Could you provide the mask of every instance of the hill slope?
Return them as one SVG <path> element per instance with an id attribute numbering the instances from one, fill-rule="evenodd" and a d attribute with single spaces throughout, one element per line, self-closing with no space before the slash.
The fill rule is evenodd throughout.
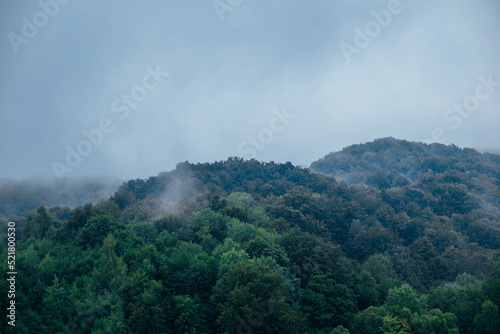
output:
<path id="1" fill-rule="evenodd" d="M 388 189 L 398 187 L 405 189 L 421 190 L 436 201 L 436 205 L 443 201 L 446 207 L 446 197 L 456 196 L 457 208 L 462 213 L 467 205 L 481 205 L 486 209 L 498 215 L 500 204 L 500 154 L 483 153 L 467 148 L 462 149 L 453 145 L 447 146 L 440 144 L 426 144 L 395 139 L 390 137 L 363 144 L 350 146 L 339 152 L 331 153 L 311 164 L 311 169 L 319 173 L 334 177 L 350 184 L 355 184 L 359 183 L 380 189 Z M 464 204 L 460 205 L 463 200 Z"/>
<path id="2" fill-rule="evenodd" d="M 500 179 L 500 155 L 491 153 L 482 153 L 470 148 L 460 148 L 454 145 L 447 146 L 442 144 L 427 144 L 396 139 L 389 137 L 362 144 L 351 145 L 338 152 L 328 154 L 323 158 L 311 164 L 311 169 L 324 174 L 340 178 L 350 184 L 363 182 L 378 187 L 391 187 L 398 184 L 384 183 L 377 183 L 376 178 L 381 175 L 388 176 L 392 172 L 405 177 L 398 181 L 404 184 L 417 181 L 425 174 L 429 172 L 437 173 L 452 172 L 472 173 L 471 177 L 479 175 Z"/>
<path id="3" fill-rule="evenodd" d="M 16 269 L 19 273 L 16 283 L 17 307 L 27 316 L 18 318 L 16 331 L 27 332 L 32 328 L 49 333 L 65 332 L 104 333 L 111 329 L 126 333 L 230 333 L 239 332 L 272 333 L 382 333 L 404 328 L 407 333 L 465 333 L 486 332 L 486 327 L 500 320 L 500 218 L 497 205 L 498 157 L 453 147 L 437 146 L 433 153 L 413 152 L 424 144 L 383 139 L 375 142 L 346 149 L 342 169 L 372 185 L 349 185 L 308 169 L 285 164 L 233 158 L 215 163 L 179 163 L 175 170 L 145 179 L 131 180 L 122 184 L 112 197 L 95 205 L 86 205 L 62 214 L 60 209 L 39 207 L 34 215 L 16 220 Z M 335 175 L 339 165 L 324 159 L 319 166 Z M 373 165 L 357 161 L 355 151 L 373 160 Z M 1 244 L 2 265 L 6 266 L 7 248 Z M 390 173 L 402 181 L 384 183 Z M 5 293 L 0 307 L 9 307 Z"/>

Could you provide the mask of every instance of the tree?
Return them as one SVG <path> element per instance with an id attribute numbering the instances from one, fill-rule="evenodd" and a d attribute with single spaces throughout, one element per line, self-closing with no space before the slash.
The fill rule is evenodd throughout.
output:
<path id="1" fill-rule="evenodd" d="M 227 226 L 230 218 L 214 212 L 209 209 L 205 209 L 195 214 L 193 218 L 187 227 L 186 234 L 190 240 L 200 242 L 204 233 L 197 233 L 204 230 L 211 234 L 212 237 L 218 241 L 216 242 L 222 242 L 226 238 L 227 234 Z"/>
<path id="2" fill-rule="evenodd" d="M 330 332 L 330 334 L 350 334 L 349 330 L 344 327 L 341 325 L 337 327 Z"/>
<path id="3" fill-rule="evenodd" d="M 236 330 L 257 333 L 287 333 L 292 332 L 294 327 L 298 322 L 297 314 L 291 310 L 287 302 L 283 276 L 260 264 L 244 263 L 238 263 L 228 269 L 224 279 L 215 287 L 212 299 L 216 306 L 218 315 L 216 322 L 219 332 L 232 332 Z"/>
<path id="4" fill-rule="evenodd" d="M 491 262 L 488 267 L 488 279 L 484 282 L 483 289 L 487 297 L 496 305 L 500 305 L 500 252 L 498 249 L 494 254 Z"/>
<path id="5" fill-rule="evenodd" d="M 92 284 L 94 291 L 98 292 L 104 289 L 108 291 L 113 291 L 118 288 L 124 282 L 127 271 L 126 265 L 123 263 L 122 259 L 117 257 L 114 250 L 116 243 L 116 241 L 112 235 L 108 235 L 104 241 L 100 251 L 101 254 L 99 259 L 96 264 L 91 276 Z"/>
<path id="6" fill-rule="evenodd" d="M 357 313 L 354 318 L 352 329 L 354 334 L 383 334 L 382 325 L 383 327 L 384 318 L 387 314 L 387 313 L 384 307 L 377 307 L 371 306 L 366 309 Z"/>
<path id="7" fill-rule="evenodd" d="M 131 230 L 144 240 L 145 243 L 153 243 L 156 237 L 157 233 L 157 231 L 152 223 L 146 222 L 139 222 L 132 225 Z"/>
<path id="8" fill-rule="evenodd" d="M 86 223 L 84 228 L 80 229 L 77 236 L 77 244 L 83 247 L 88 247 L 92 248 L 97 245 L 101 244 L 105 237 L 109 234 L 124 228 L 124 226 L 120 223 L 113 217 L 108 215 L 100 215 L 90 218 Z"/>
<path id="9" fill-rule="evenodd" d="M 376 279 L 377 285 L 377 289 L 380 294 L 380 300 L 384 302 L 390 289 L 397 285 L 398 285 L 398 281 L 397 276 L 390 258 L 388 255 L 376 254 L 369 257 L 365 262 L 362 267 L 362 271 L 365 270 L 369 272 L 372 277 Z"/>
<path id="10" fill-rule="evenodd" d="M 482 304 L 482 308 L 481 312 L 476 315 L 473 322 L 474 334 L 497 334 L 500 329 L 500 317 L 499 313 L 498 308 L 495 304 L 488 300 Z"/>
<path id="11" fill-rule="evenodd" d="M 438 309 L 433 309 L 424 314 L 419 315 L 415 313 L 411 316 L 410 321 L 412 330 L 414 334 L 425 334 L 429 333 L 442 334 L 448 334 L 454 331 L 458 331 L 457 325 L 458 321 L 457 317 L 452 313 L 444 313 Z"/>
<path id="12" fill-rule="evenodd" d="M 172 323 L 176 333 L 194 334 L 203 332 L 206 328 L 206 322 L 203 318 L 203 315 L 201 311 L 201 305 L 197 304 L 193 298 L 187 295 L 181 295 L 179 296 L 174 296 L 173 298 L 174 306 Z"/>
<path id="13" fill-rule="evenodd" d="M 358 305 L 359 309 L 365 309 L 370 306 L 375 305 L 379 305 L 381 300 L 380 299 L 381 295 L 377 285 L 376 281 L 370 273 L 366 270 L 363 270 L 359 273 L 355 288 L 356 295 L 358 295 Z"/>
<path id="14" fill-rule="evenodd" d="M 166 293 L 166 291 L 161 282 L 154 280 L 146 280 L 139 272 L 133 272 L 129 288 L 131 296 L 127 298 L 131 300 L 125 308 L 127 328 L 123 333 L 142 333 L 146 334 L 153 333 L 170 333 L 168 321 L 169 311 L 172 310 L 171 299 Z"/>
<path id="15" fill-rule="evenodd" d="M 27 239 L 31 236 L 36 237 L 34 238 L 40 239 L 44 238 L 47 234 L 50 228 L 53 224 L 54 219 L 47 211 L 43 205 L 37 209 L 36 214 L 33 218 L 30 215 L 27 220 L 25 238 Z"/>
<path id="16" fill-rule="evenodd" d="M 473 333 L 473 323 L 476 315 L 481 312 L 485 297 L 480 285 L 473 284 L 469 284 L 458 288 L 459 292 L 459 296 L 456 302 L 450 305 L 449 312 L 453 313 L 457 316 L 460 333 Z"/>
<path id="17" fill-rule="evenodd" d="M 338 282 L 347 283 L 351 281 L 351 272 L 349 266 L 351 264 L 339 247 L 326 242 L 322 239 L 308 233 L 302 232 L 297 229 L 294 229 L 287 232 L 282 238 L 281 245 L 287 254 L 291 262 L 290 266 L 293 273 L 301 279 L 301 286 L 305 287 L 309 278 L 314 272 L 315 268 L 319 267 L 322 272 L 328 272 L 331 278 Z"/>
<path id="18" fill-rule="evenodd" d="M 229 269 L 233 266 L 239 263 L 249 263 L 250 259 L 248 255 L 245 251 L 241 250 L 235 250 L 234 249 L 222 254 L 218 263 L 218 268 L 217 281 L 224 279 L 224 276 Z"/>
<path id="19" fill-rule="evenodd" d="M 173 215 L 166 215 L 154 221 L 154 223 L 153 223 L 159 234 L 164 231 L 171 233 L 178 230 L 179 229 L 183 226 L 183 221 L 180 217 Z"/>
<path id="20" fill-rule="evenodd" d="M 74 237 L 80 228 L 84 227 L 87 221 L 95 214 L 95 211 L 90 203 L 83 206 L 75 208 L 66 222 L 62 225 L 61 229 L 57 233 L 57 240 L 60 242 L 68 242 L 72 241 Z"/>
<path id="21" fill-rule="evenodd" d="M 410 334 L 412 333 L 410 324 L 408 319 L 398 318 L 400 317 L 394 317 L 390 315 L 386 315 L 383 319 L 383 323 L 382 328 L 384 334 Z"/>
<path id="22" fill-rule="evenodd" d="M 340 325 L 349 326 L 355 310 L 355 305 L 353 293 L 344 284 L 338 284 L 326 274 L 316 270 L 309 280 L 308 284 L 301 294 L 302 308 L 306 314 L 311 327 L 320 329 L 327 327 L 335 327 Z"/>
<path id="23" fill-rule="evenodd" d="M 389 292 L 385 303 L 385 307 L 391 315 L 404 318 L 407 312 L 404 310 L 407 309 L 412 315 L 413 313 L 422 314 L 426 310 L 425 299 L 418 297 L 417 293 L 413 290 L 411 286 L 407 284 L 403 284 L 400 288 L 392 288 Z"/>
<path id="24" fill-rule="evenodd" d="M 72 307 L 70 299 L 70 287 L 63 281 L 62 283 L 55 275 L 53 282 L 53 284 L 46 289 L 46 294 L 43 300 L 44 312 L 44 317 L 46 321 L 47 327 L 49 327 L 52 332 L 64 331 L 65 325 L 68 321 L 72 312 Z"/>
<path id="25" fill-rule="evenodd" d="M 282 266 L 289 265 L 289 259 L 284 251 L 279 245 L 275 244 L 271 244 L 259 236 L 257 236 L 249 242 L 247 247 L 246 251 L 250 257 L 254 258 L 255 257 L 267 257 L 265 256 L 272 257 L 278 263 Z"/>

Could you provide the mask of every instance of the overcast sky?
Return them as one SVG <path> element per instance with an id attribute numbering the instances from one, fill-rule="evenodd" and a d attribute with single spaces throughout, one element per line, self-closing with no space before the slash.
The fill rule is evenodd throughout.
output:
<path id="1" fill-rule="evenodd" d="M 305 166 L 329 153 L 350 145 L 389 136 L 416 141 L 434 141 L 466 147 L 500 148 L 500 4 L 499 0 L 399 1 L 256 0 L 108 1 L 47 0 L 37 1 L 2 0 L 0 6 L 0 176 L 21 179 L 34 175 L 69 176 L 103 174 L 125 178 L 149 177 L 173 169 L 178 162 L 212 162 L 234 156 L 292 163 Z"/>

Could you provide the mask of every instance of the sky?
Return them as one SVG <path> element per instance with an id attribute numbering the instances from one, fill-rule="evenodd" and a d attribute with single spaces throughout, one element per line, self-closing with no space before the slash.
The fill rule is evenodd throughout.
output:
<path id="1" fill-rule="evenodd" d="M 174 169 L 178 162 L 215 162 L 235 156 L 307 166 L 327 154 L 351 145 L 389 136 L 413 141 L 432 142 L 477 148 L 500 148 L 500 2 L 496 0 L 445 0 L 441 1 L 377 0 L 300 1 L 296 0 L 185 0 L 103 1 L 51 0 L 31 1 L 1 0 L 0 10 L 0 178 L 22 179 L 34 176 L 74 177 L 92 175 L 107 175 L 124 179 L 144 178 Z"/>

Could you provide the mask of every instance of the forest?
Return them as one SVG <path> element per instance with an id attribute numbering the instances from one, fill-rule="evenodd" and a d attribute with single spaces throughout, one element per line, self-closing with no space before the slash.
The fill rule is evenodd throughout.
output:
<path id="1" fill-rule="evenodd" d="M 7 241 L 7 221 L 16 223 L 16 327 L 7 326 L 8 316 L 2 319 L 5 333 L 214 333 L 411 334 L 500 333 L 500 155 L 449 145 L 420 143 L 383 137 L 370 143 L 353 145 L 320 159 L 307 168 L 286 163 L 264 162 L 234 158 L 211 163 L 180 162 L 175 169 L 146 179 L 136 179 L 122 183 L 113 195 L 99 201 L 74 207 L 46 203 L 19 215 L 1 215 L 2 237 Z M 0 282 L 2 310 L 8 309 L 8 280 Z M 7 243 L 3 241 L 0 251 L 3 270 L 7 273 Z"/>

